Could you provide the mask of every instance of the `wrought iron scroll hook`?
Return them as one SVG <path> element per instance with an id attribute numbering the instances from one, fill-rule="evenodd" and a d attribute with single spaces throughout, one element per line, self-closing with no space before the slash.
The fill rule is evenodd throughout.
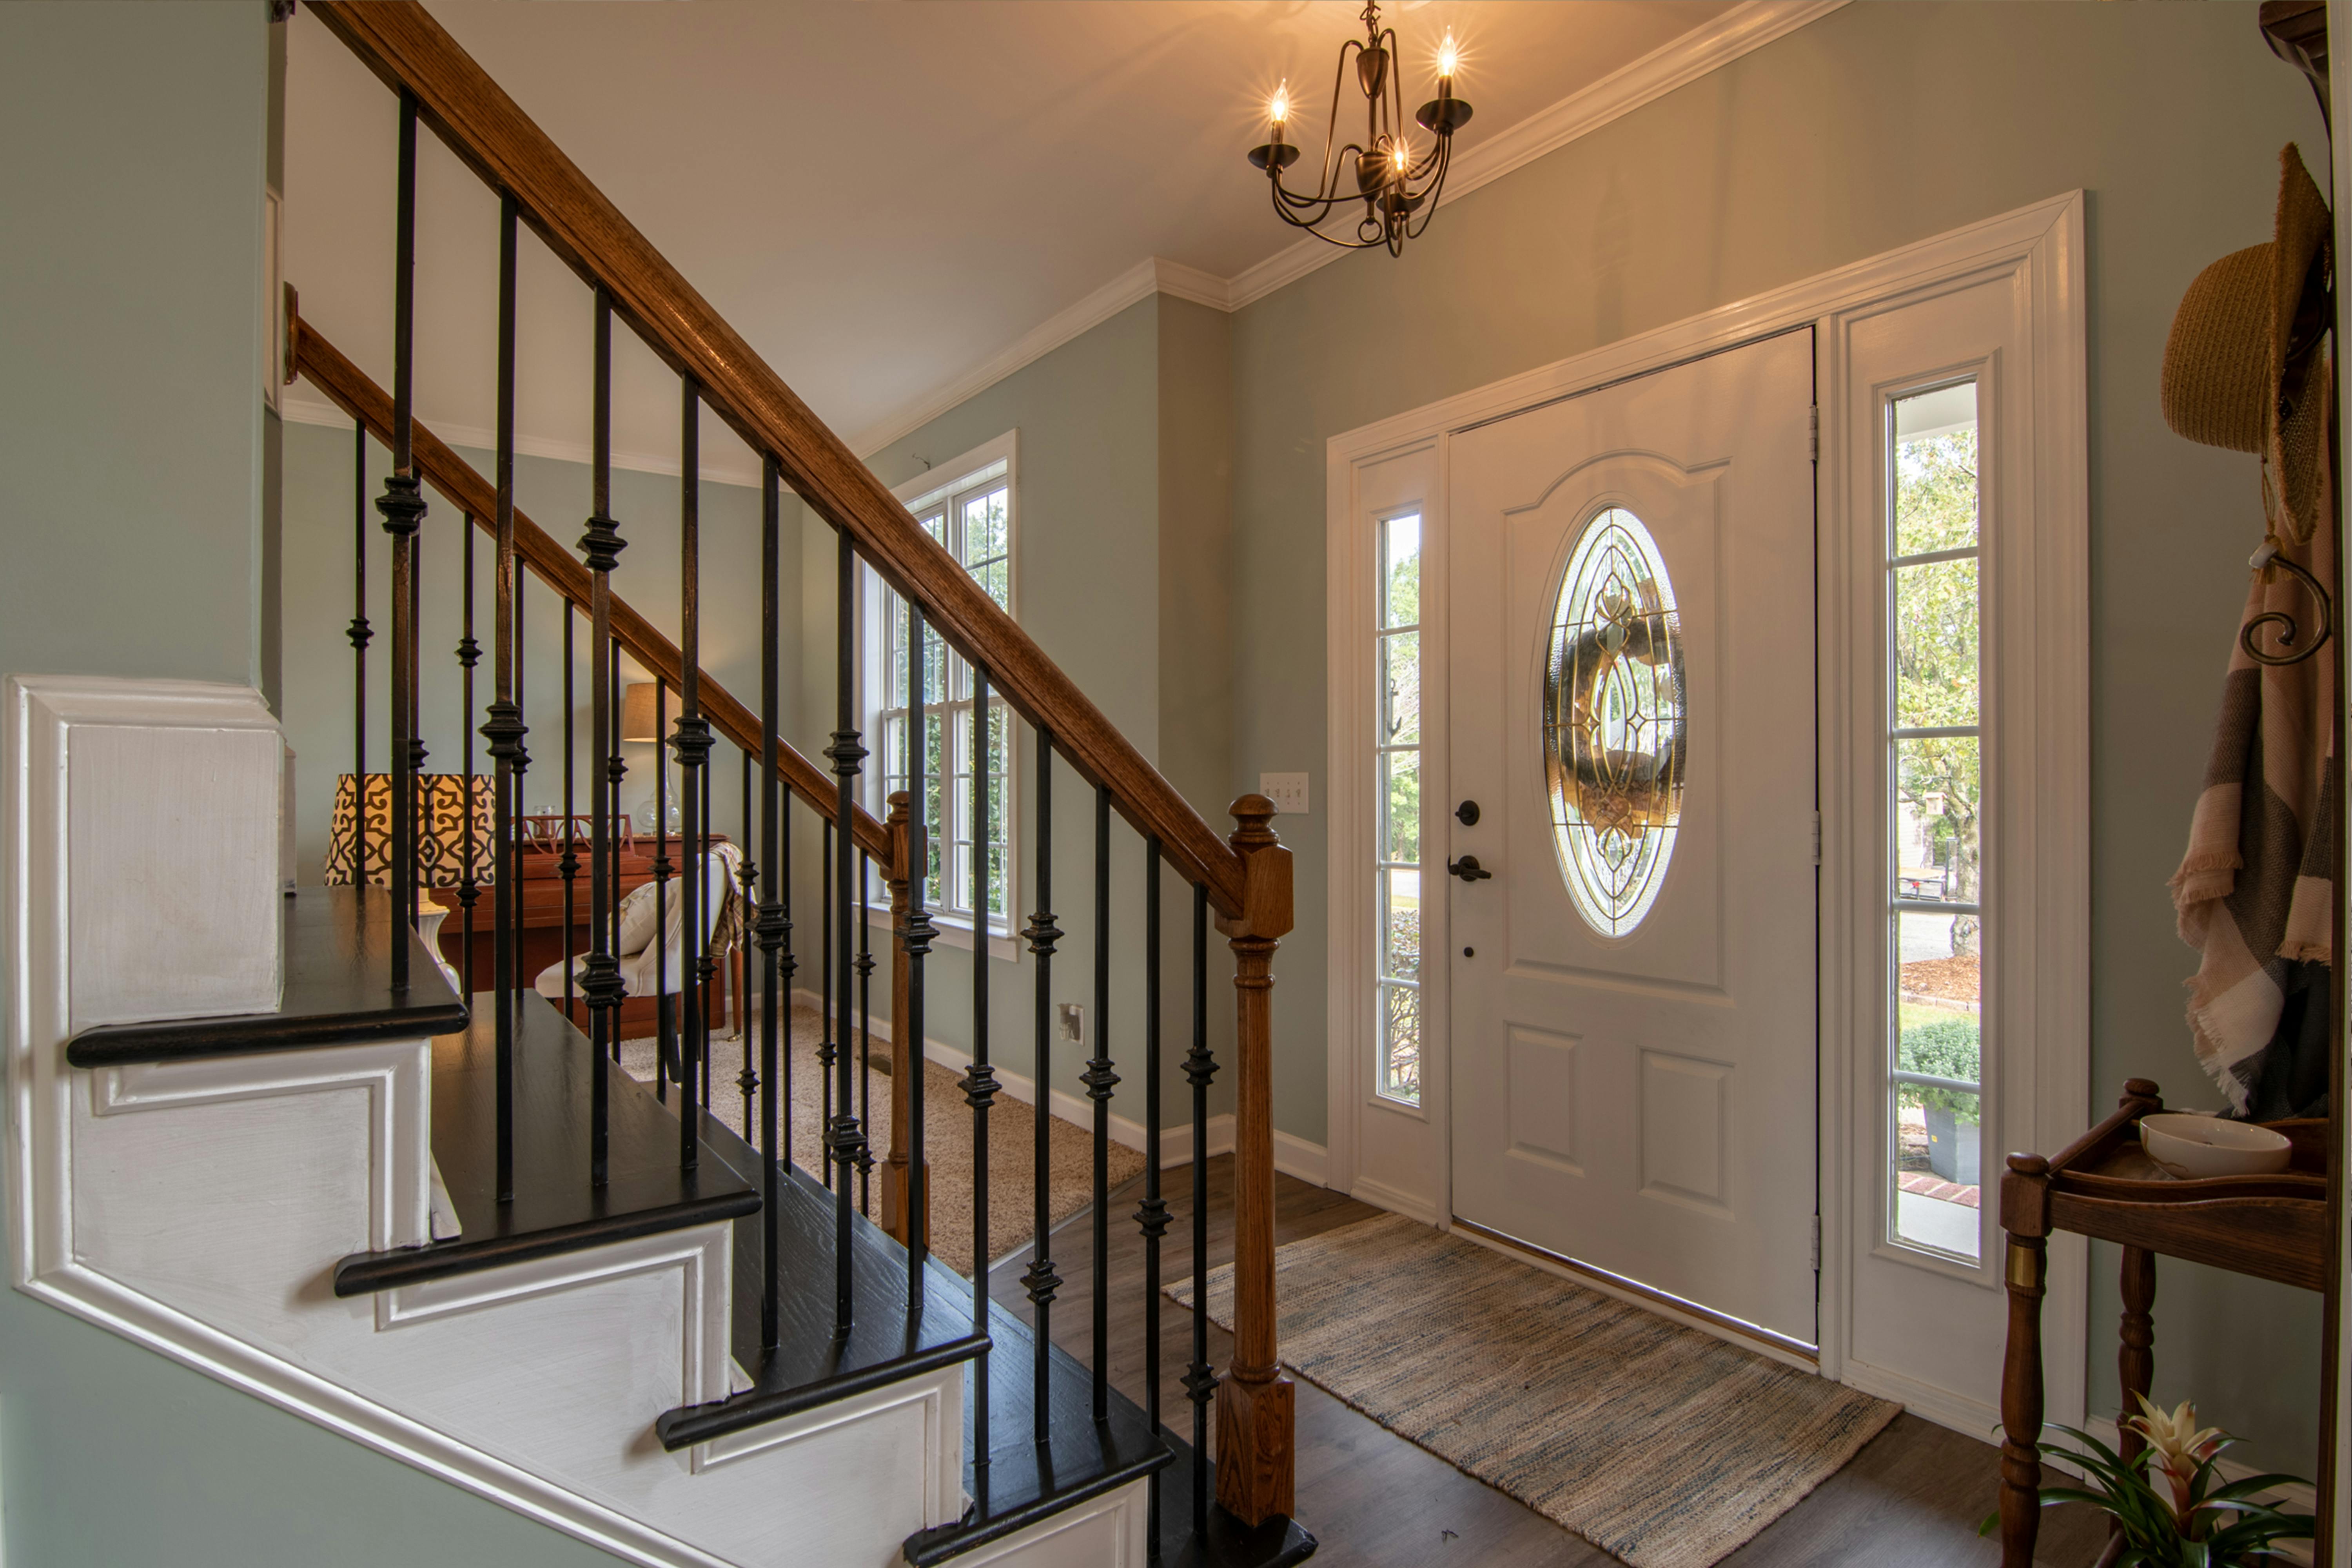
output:
<path id="1" fill-rule="evenodd" d="M 2318 608 L 2318 630 L 2308 646 L 2298 647 L 2301 629 L 2294 616 L 2282 611 L 2270 611 L 2250 619 L 2242 630 L 2240 640 L 2243 651 L 2257 663 L 2274 668 L 2296 665 L 2316 655 L 2333 635 L 2333 604 L 2328 592 L 2310 572 L 2281 552 L 2275 537 L 2267 537 L 2250 560 L 2250 566 L 2257 571 L 2272 565 L 2281 567 L 2304 584 Z M 2266 652 L 2257 645 L 2257 632 L 2266 625 L 2273 626 L 2280 652 Z"/>

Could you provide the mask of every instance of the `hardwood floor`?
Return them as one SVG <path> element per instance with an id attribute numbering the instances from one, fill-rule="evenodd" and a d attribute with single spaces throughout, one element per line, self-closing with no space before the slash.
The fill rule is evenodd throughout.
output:
<path id="1" fill-rule="evenodd" d="M 1576 1535 L 1358 1414 L 1302 1378 L 1297 1381 L 1297 1517 L 1322 1542 L 1315 1562 L 1380 1568 L 1450 1564 L 1492 1568 L 1581 1568 L 1616 1562 Z M 1851 1565 L 1854 1568 L 1980 1568 L 1999 1562 L 1998 1545 L 1976 1536 L 1976 1522 L 1990 1506 L 1998 1474 L 1996 1448 L 1904 1414 L 1830 1480 L 1726 1561 L 1727 1568 Z M 1113 1195 L 1107 1261 L 1109 1379 L 1128 1397 L 1143 1401 L 1145 1334 L 1142 1244 L 1133 1219 L 1139 1182 Z M 1050 1250 L 1065 1283 L 1052 1309 L 1054 1339 L 1084 1359 L 1091 1354 L 1092 1280 L 1091 1214 L 1082 1214 L 1055 1234 Z M 1338 1194 L 1279 1176 L 1276 1242 L 1297 1240 L 1381 1212 Z M 1190 1353 L 1191 1314 L 1166 1302 L 1161 1312 L 1161 1420 L 1189 1437 L 1192 1411 L 1180 1384 Z M 2084 1568 L 2096 1558 L 2105 1532 L 2089 1510 L 2071 1507 L 2046 1514 L 2037 1561 L 2055 1568 Z M 1162 1248 L 1163 1283 L 1192 1273 L 1191 1172 L 1171 1171 L 1165 1190 L 1173 1220 Z M 1230 1157 L 1210 1162 L 1210 1266 L 1231 1257 Z M 1027 1316 L 1019 1277 L 1029 1258 L 1026 1247 L 992 1271 L 991 1293 Z M 1211 1326 L 1210 1359 L 1221 1366 L 1230 1350 L 1230 1336 Z"/>

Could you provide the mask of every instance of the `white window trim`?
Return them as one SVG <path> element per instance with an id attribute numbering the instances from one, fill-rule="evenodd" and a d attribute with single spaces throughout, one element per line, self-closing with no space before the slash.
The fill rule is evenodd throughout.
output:
<path id="1" fill-rule="evenodd" d="M 2032 394 L 2018 410 L 2032 455 L 2020 468 L 2032 524 L 2002 599 L 1989 603 L 1987 641 L 2017 647 L 2031 670 L 2000 721 L 2038 754 L 2033 776 L 2010 787 L 2021 866 L 1995 917 L 2037 961 L 2008 982 L 2009 1040 L 2001 1128 L 1986 1130 L 1988 1193 L 1998 1191 L 1997 1150 L 2061 1147 L 2089 1124 L 2088 494 L 2084 192 L 2076 190 L 1331 437 L 1327 444 L 1327 697 L 1328 788 L 1328 1185 L 1446 1228 L 1451 1212 L 1446 1012 L 1433 1005 L 1423 1024 L 1423 1078 L 1431 1184 L 1408 1191 L 1362 1175 L 1365 1151 L 1377 1142 L 1389 1163 L 1407 1129 L 1395 1120 L 1364 1123 L 1378 1037 L 1368 1032 L 1369 944 L 1339 934 L 1373 929 L 1368 797 L 1371 570 L 1364 479 L 1371 469 L 1423 448 L 1433 478 L 1423 521 L 1423 864 L 1444 863 L 1451 820 L 1434 807 L 1448 804 L 1443 567 L 1448 551 L 1447 475 L 1453 434 L 1542 404 L 1808 323 L 1817 328 L 1817 395 L 1823 411 L 1839 408 L 1838 345 L 1855 321 L 1921 293 L 1999 273 L 2015 274 L 2029 302 Z M 1881 747 L 1882 713 L 1854 689 L 1856 528 L 1862 531 L 1873 659 L 1884 567 L 1873 502 L 1833 480 L 1853 437 L 1825 412 L 1819 460 L 1822 796 L 1820 1371 L 1866 1386 L 1873 1369 L 1847 1365 L 1856 1255 L 1876 1242 L 1877 1212 L 1856 1214 L 1856 1151 L 1874 1150 L 1855 1119 L 1875 1114 L 1856 1074 L 1885 1083 L 1884 1002 L 1869 1002 L 1870 1027 L 1858 1032 L 1857 1002 L 1884 984 L 1883 807 L 1853 799 L 1852 746 Z M 2080 1425 L 2085 1394 L 2086 1247 L 2063 1233 L 2051 1237 L 2043 1337 L 2048 1420 Z M 1890 1391 L 1924 1415 L 1980 1437 L 1992 1415 L 1924 1387 Z M 1881 953 L 1871 973 L 1856 958 L 1865 939 Z"/>
<path id="2" fill-rule="evenodd" d="M 894 488 L 891 494 L 912 511 L 946 492 L 965 487 L 985 470 L 1001 465 L 1010 495 L 1007 562 L 1009 612 L 1019 617 L 1022 496 L 1019 477 L 1018 432 L 1015 428 L 950 460 L 935 463 L 916 477 Z M 877 762 L 861 782 L 865 806 L 878 818 L 886 815 L 885 766 L 876 673 L 883 668 L 887 626 L 881 579 L 861 561 L 858 574 L 858 708 L 861 726 L 870 738 Z M 998 961 L 1019 963 L 1023 946 L 1016 933 L 1021 922 L 1021 822 L 1018 809 L 1026 787 L 1022 747 L 1014 744 L 1011 771 L 1012 811 L 1007 814 L 1006 931 L 988 933 L 988 954 Z M 938 946 L 971 951 L 974 944 L 974 921 L 966 916 L 931 909 Z M 876 931 L 888 931 L 892 923 L 887 892 L 878 873 L 868 924 Z"/>

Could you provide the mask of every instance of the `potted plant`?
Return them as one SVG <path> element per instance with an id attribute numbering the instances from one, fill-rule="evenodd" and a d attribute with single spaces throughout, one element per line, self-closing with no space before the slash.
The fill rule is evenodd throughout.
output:
<path id="1" fill-rule="evenodd" d="M 2147 1446 L 2128 1460 L 2083 1430 L 2058 1428 L 2083 1447 L 2078 1452 L 2051 1442 L 2038 1447 L 2084 1470 L 2091 1487 L 2044 1487 L 2039 1494 L 2042 1506 L 2082 1501 L 2108 1513 L 2117 1523 L 2124 1545 L 2114 1568 L 2252 1568 L 2290 1561 L 2273 1548 L 2275 1542 L 2313 1537 L 2315 1520 L 2256 1500 L 2255 1495 L 2285 1486 L 2307 1484 L 2284 1474 L 2258 1475 L 2218 1488 L 2217 1458 L 2236 1440 L 2215 1427 L 2198 1428 L 2193 1403 L 2185 1400 L 2169 1415 L 2140 1394 L 2141 1414 L 2125 1418 L 2122 1425 L 2143 1436 Z M 1980 1523 L 1979 1534 L 1990 1534 L 1998 1525 L 1998 1510 Z"/>
<path id="2" fill-rule="evenodd" d="M 1979 1183 L 1979 1096 L 1963 1091 L 1906 1084 L 1898 1086 L 1898 1106 L 1924 1110 L 1928 1137 L 1928 1155 L 1931 1171 L 1948 1182 L 1974 1186 Z M 1904 1028 L 1898 1044 L 1897 1065 L 1901 1070 L 1969 1082 L 1980 1081 L 1979 1030 L 1975 1019 L 1955 1015 Z"/>

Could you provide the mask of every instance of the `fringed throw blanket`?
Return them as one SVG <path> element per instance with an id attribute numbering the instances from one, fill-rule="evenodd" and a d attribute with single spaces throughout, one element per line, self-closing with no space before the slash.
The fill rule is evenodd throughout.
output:
<path id="1" fill-rule="evenodd" d="M 2309 1065 L 2291 1058 L 2310 1049 L 2306 1014 L 2314 991 L 2309 966 L 2329 963 L 2333 933 L 2334 828 L 2326 810 L 2337 764 L 2332 651 L 2290 666 L 2267 666 L 2248 656 L 2242 638 L 2233 642 L 2214 748 L 2193 816 L 2188 853 L 2171 882 L 2180 936 L 2203 954 L 2189 991 L 2188 1016 L 2198 1056 L 2236 1113 L 2273 1117 L 2305 1111 Z M 2306 647 L 2322 615 L 2307 589 L 2288 572 L 2273 565 L 2255 572 L 2241 628 L 2269 614 L 2290 616 Z M 2323 583 L 2333 580 L 2329 530 L 2319 529 L 2306 544 L 2281 543 L 2280 550 Z M 2277 650 L 2276 621 L 2254 628 L 2257 647 Z M 2315 1042 L 2325 1051 L 2324 1019 Z"/>

